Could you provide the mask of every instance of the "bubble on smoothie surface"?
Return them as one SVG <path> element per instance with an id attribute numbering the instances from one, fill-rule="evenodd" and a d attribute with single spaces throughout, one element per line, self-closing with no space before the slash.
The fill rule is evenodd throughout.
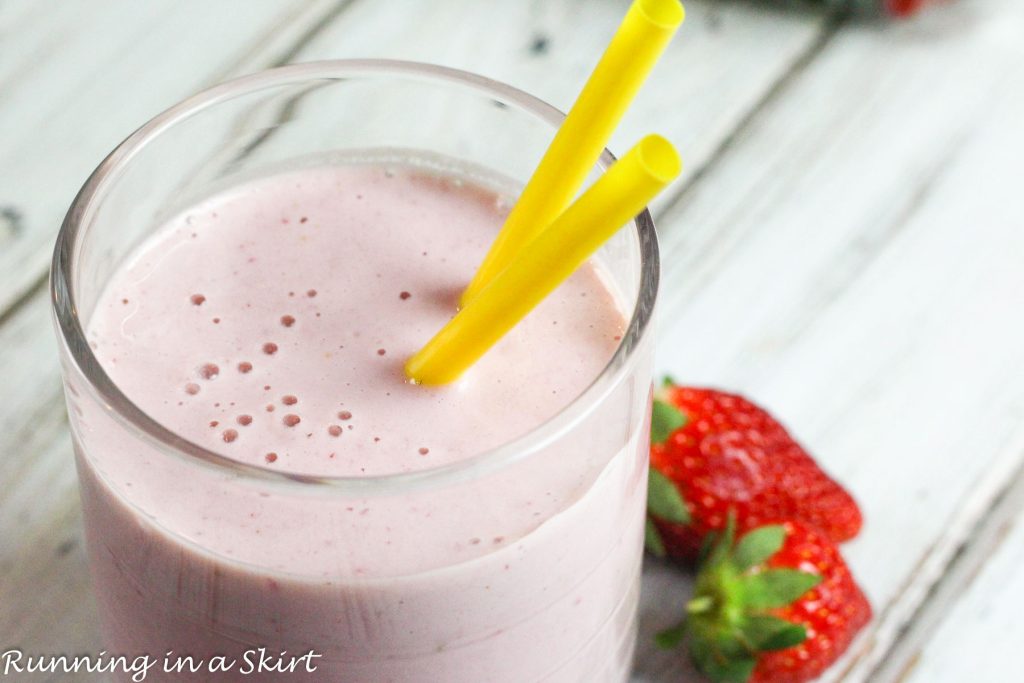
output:
<path id="1" fill-rule="evenodd" d="M 301 422 L 301 418 L 295 414 L 287 414 L 282 418 L 282 422 L 289 427 L 293 427 L 297 425 Z"/>
<path id="2" fill-rule="evenodd" d="M 203 294 L 191 294 L 190 300 L 193 305 L 200 306 L 205 302 L 206 298 Z"/>

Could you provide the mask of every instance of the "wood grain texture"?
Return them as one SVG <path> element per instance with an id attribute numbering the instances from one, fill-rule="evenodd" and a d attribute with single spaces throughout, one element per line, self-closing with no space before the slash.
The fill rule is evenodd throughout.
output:
<path id="1" fill-rule="evenodd" d="M 40 3 L 29 0 L 6 0 L 0 6 L 0 152 L 0 314 L 40 282 L 45 273 L 55 233 L 75 193 L 102 158 L 137 126 L 183 97 L 234 74 L 271 66 L 290 56 L 290 49 L 349 0 L 318 0 L 287 4 L 274 0 L 225 0 L 209 3 L 168 0 Z"/>
<path id="2" fill-rule="evenodd" d="M 784 417 L 822 462 L 859 496 L 867 517 L 865 533 L 845 551 L 878 610 L 876 621 L 843 665 L 832 670 L 823 680 L 867 681 L 979 519 L 984 517 L 1022 455 L 1004 447 L 1021 433 L 1024 419 L 1024 325 L 1017 311 L 1024 310 L 1024 210 L 1015 173 L 1007 173 L 1024 144 L 1022 88 L 1024 8 L 1012 1 L 966 2 L 912 24 L 884 27 L 852 25 L 841 30 L 817 57 L 734 141 L 731 147 L 663 218 L 665 275 L 661 366 L 683 380 L 741 389 Z"/>
<path id="3" fill-rule="evenodd" d="M 947 614 L 922 650 L 916 651 L 902 670 L 883 673 L 887 680 L 899 680 L 905 683 L 930 683 L 934 681 L 1008 681 L 1018 678 L 1021 637 L 1020 614 L 1024 601 L 1024 506 L 1024 485 L 1011 492 L 1008 508 L 1016 511 L 1012 516 L 999 520 L 991 547 L 986 548 L 985 563 L 972 567 L 973 572 L 965 577 Z"/>
<path id="4" fill-rule="evenodd" d="M 626 3 L 620 0 L 564 0 L 560 2 L 508 0 L 472 3 L 455 0 L 428 2 L 406 0 L 389 5 L 389 12 L 369 2 L 359 2 L 297 53 L 296 60 L 362 57 L 383 57 L 423 61 L 469 70 L 521 88 L 567 111 L 623 16 Z M 610 145 L 613 152 L 622 153 L 648 132 L 659 132 L 672 140 L 685 155 L 685 170 L 676 187 L 681 187 L 709 161 L 738 125 L 797 63 L 815 49 L 828 21 L 824 15 L 780 12 L 769 7 L 754 8 L 712 0 L 688 1 L 686 20 L 622 122 Z"/>
<path id="5" fill-rule="evenodd" d="M 96 651 L 99 644 L 94 626 L 95 613 L 81 540 L 80 516 L 75 476 L 60 387 L 55 342 L 50 327 L 47 298 L 40 292 L 0 329 L 0 373 L 5 389 L 0 422 L 0 479 L 6 483 L 0 490 L 0 651 L 12 646 L 39 652 L 69 652 Z"/>
<path id="6" fill-rule="evenodd" d="M 987 514 L 966 532 L 953 560 L 915 615 L 913 622 L 898 638 L 890 654 L 872 673 L 873 680 L 905 683 L 908 679 L 918 683 L 934 679 L 933 672 L 948 670 L 950 680 L 965 680 L 968 668 L 976 672 L 978 680 L 1005 680 L 1017 667 L 1014 661 L 1017 653 L 1007 644 L 1020 641 L 1020 633 L 1015 614 L 1019 612 L 1024 581 L 1017 577 L 1024 550 L 1020 528 L 1024 523 L 1024 461 L 1019 457 L 1024 451 L 1023 432 L 1019 439 L 1007 445 L 1007 452 L 1019 455 L 1017 470 L 1003 477 L 1003 487 Z"/>
<path id="7" fill-rule="evenodd" d="M 0 7 L 0 129 L 6 132 L 0 139 L 0 207 L 0 313 L 25 294 L 44 274 L 54 233 L 78 187 L 103 156 L 135 127 L 191 92 L 229 77 L 289 61 L 347 57 L 389 57 L 429 61 L 475 70 L 522 86 L 566 108 L 622 16 L 621 2 L 526 3 L 515 1 L 476 3 L 404 0 L 387 4 L 360 2 L 345 12 L 350 0 L 317 0 L 301 3 L 237 0 L 212 3 L 146 2 L 59 3 L 55 12 L 39 12 L 37 3 L 22 0 Z M 632 111 L 618 140 L 622 150 L 661 121 L 688 152 L 689 168 L 697 169 L 759 98 L 814 43 L 822 18 L 751 12 L 707 2 L 693 4 L 686 27 L 653 80 L 647 97 Z M 671 97 L 654 96 L 664 89 Z"/>

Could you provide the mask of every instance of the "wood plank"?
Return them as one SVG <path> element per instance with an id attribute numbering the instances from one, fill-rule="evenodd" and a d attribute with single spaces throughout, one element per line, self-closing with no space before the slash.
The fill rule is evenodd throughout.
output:
<path id="1" fill-rule="evenodd" d="M 76 479 L 59 382 L 55 342 L 50 328 L 47 297 L 41 291 L 0 328 L 0 373 L 5 387 L 0 422 L 0 478 L 6 485 L 0 489 L 0 606 L 0 643 L 4 647 L 19 647 L 31 652 L 81 652 L 98 650 L 94 608 L 82 544 Z"/>
<path id="2" fill-rule="evenodd" d="M 297 46 L 348 3 L 344 0 L 322 0 L 306 5 L 283 5 L 275 0 L 218 2 L 185 12 L 171 0 L 155 3 L 100 3 L 86 13 L 81 3 L 64 3 L 56 16 L 25 11 L 0 55 L 0 129 L 17 132 L 0 140 L 0 172 L 12 179 L 0 188 L 0 313 L 41 279 L 47 263 L 52 236 L 75 192 L 98 160 L 135 126 L 190 92 L 231 75 L 287 61 L 359 56 L 417 59 L 475 70 L 519 85 L 566 108 L 622 16 L 619 2 L 524 3 L 512 1 L 481 3 L 407 1 L 384 9 L 377 3 L 358 3 L 295 55 Z M 689 174 L 699 169 L 748 111 L 814 44 L 824 20 L 819 16 L 748 10 L 707 1 L 691 4 L 689 21 L 617 137 L 615 147 L 622 149 L 656 126 L 674 138 L 687 153 Z"/>
<path id="3" fill-rule="evenodd" d="M 0 7 L 0 131 L 0 232 L 0 315 L 42 279 L 48 265 L 53 237 L 75 193 L 102 158 L 135 127 L 184 96 L 233 74 L 271 66 L 288 57 L 295 45 L 348 4 L 349 0 L 316 0 L 299 4 L 265 0 L 231 0 L 183 5 L 173 0 L 133 2 L 59 3 L 41 12 L 41 3 L 19 0 Z"/>
<path id="4" fill-rule="evenodd" d="M 296 60 L 363 57 L 424 61 L 471 71 L 517 86 L 567 111 L 621 19 L 625 5 L 618 0 L 565 0 L 561 2 L 495 0 L 485 3 L 467 3 L 460 0 L 408 1 L 384 13 L 375 3 L 358 3 L 296 54 Z M 700 171 L 738 125 L 797 63 L 815 50 L 828 22 L 826 15 L 783 12 L 775 9 L 734 5 L 711 0 L 687 1 L 687 19 L 612 139 L 611 149 L 621 154 L 646 133 L 659 132 L 670 138 L 686 156 L 686 170 L 677 185 L 681 186 Z"/>
<path id="5" fill-rule="evenodd" d="M 666 236 L 661 367 L 687 382 L 722 385 L 746 392 L 783 417 L 825 465 L 859 495 L 868 519 L 864 534 L 844 551 L 877 608 L 876 620 L 845 662 L 822 680 L 864 681 L 887 653 L 975 525 L 984 517 L 1022 453 L 1005 447 L 1020 437 L 1024 416 L 1024 271 L 1023 205 L 1019 200 L 1017 151 L 1024 145 L 1024 49 L 1024 7 L 1010 0 L 962 2 L 913 23 L 886 26 L 850 25 L 837 34 L 813 63 L 734 139 L 729 149 L 659 222 Z"/>
<path id="6" fill-rule="evenodd" d="M 903 670 L 883 671 L 879 680 L 898 680 L 904 683 L 929 683 L 933 681 L 996 681 L 1011 680 L 1019 669 L 1019 650 L 1021 641 L 1020 610 L 1024 603 L 1024 573 L 1020 570 L 1024 562 L 1024 475 L 1007 500 L 1007 509 L 1015 509 L 1015 514 L 999 521 L 985 563 L 964 577 L 952 596 L 957 598 L 938 630 L 922 650 L 913 652 Z"/>
<path id="7" fill-rule="evenodd" d="M 4 502 L 5 519 L 0 524 L 0 535 L 5 542 L 0 554 L 0 597 L 5 607 L 0 617 L 0 633 L 4 634 L 4 646 L 34 653 L 97 652 L 103 648 L 96 627 L 96 616 L 88 569 L 81 537 L 81 517 L 69 435 L 65 430 L 39 454 L 40 465 L 32 469 L 29 476 L 19 480 L 19 494 Z"/>
<path id="8" fill-rule="evenodd" d="M 634 669 L 630 683 L 706 683 L 707 679 L 700 675 L 690 662 L 684 648 L 671 651 L 662 651 L 653 646 L 656 633 L 679 623 L 693 587 L 693 575 L 670 562 L 655 559 L 647 556 L 644 562 L 639 622 L 639 632 Z"/>
<path id="9" fill-rule="evenodd" d="M 0 458 L 0 480 L 11 481 L 24 476 L 35 466 L 34 454 L 46 448 L 60 430 L 64 429 L 64 404 L 61 392 L 60 375 L 56 343 L 50 321 L 47 295 L 41 290 L 0 328 L 0 375 L 4 389 L 0 412 L 0 453 L 9 453 L 11 457 Z M 0 505 L 9 492 L 5 486 L 0 492 Z"/>

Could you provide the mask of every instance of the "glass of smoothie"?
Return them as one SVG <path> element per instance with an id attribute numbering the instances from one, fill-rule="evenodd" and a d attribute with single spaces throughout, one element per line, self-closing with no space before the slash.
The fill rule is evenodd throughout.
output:
<path id="1" fill-rule="evenodd" d="M 402 364 L 455 313 L 459 297 L 563 117 L 557 110 L 514 88 L 475 75 L 429 65 L 384 61 L 333 61 L 285 67 L 231 81 L 190 98 L 145 124 L 102 161 L 72 204 L 58 238 L 52 268 L 52 290 L 91 566 L 106 651 L 157 660 L 144 680 L 308 680 L 352 683 L 625 682 L 634 648 L 645 507 L 652 350 L 651 317 L 658 281 L 657 243 L 650 214 L 641 213 L 452 386 L 428 387 L 407 383 Z M 593 177 L 614 160 L 605 152 Z"/>

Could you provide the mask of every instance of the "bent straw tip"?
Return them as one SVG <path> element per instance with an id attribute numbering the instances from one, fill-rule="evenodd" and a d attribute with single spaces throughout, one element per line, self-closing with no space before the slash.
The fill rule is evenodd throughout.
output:
<path id="1" fill-rule="evenodd" d="M 665 138 L 659 135 L 647 135 L 636 146 L 637 155 L 639 163 L 644 172 L 657 181 L 667 184 L 676 178 L 682 170 L 682 161 L 674 146 Z"/>
<path id="2" fill-rule="evenodd" d="M 685 9 L 680 0 L 636 0 L 635 7 L 651 24 L 664 29 L 674 29 L 682 23 L 685 17 Z"/>
<path id="3" fill-rule="evenodd" d="M 408 358 L 403 367 L 403 372 L 409 384 L 418 385 L 422 383 L 419 373 L 422 365 L 421 359 L 422 351 Z"/>
<path id="4" fill-rule="evenodd" d="M 403 368 L 404 374 L 408 383 L 412 385 L 443 385 L 457 380 L 460 373 L 451 373 L 447 369 L 434 367 L 431 373 L 431 364 L 427 363 L 423 349 L 408 359 Z"/>

